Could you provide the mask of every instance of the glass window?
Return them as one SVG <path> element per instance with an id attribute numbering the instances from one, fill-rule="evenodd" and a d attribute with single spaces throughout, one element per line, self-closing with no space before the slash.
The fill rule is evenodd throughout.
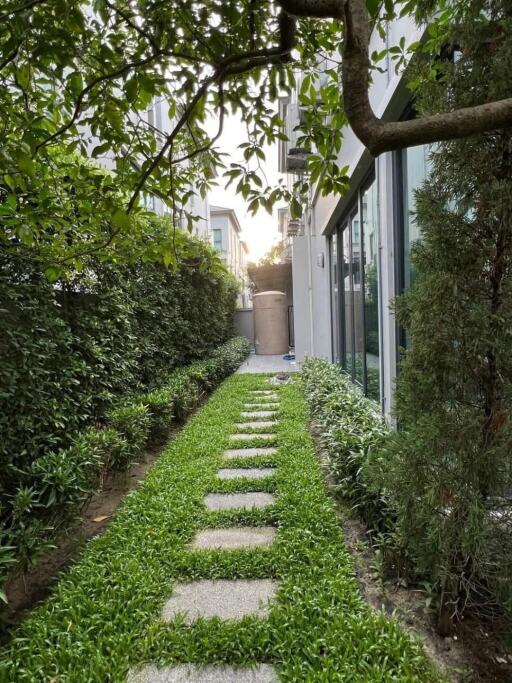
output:
<path id="1" fill-rule="evenodd" d="M 421 185 L 427 176 L 429 167 L 427 146 L 419 146 L 402 150 L 403 208 L 403 251 L 402 290 L 410 288 L 414 281 L 415 276 L 410 257 L 412 244 L 420 238 L 419 231 L 414 215 L 415 205 L 415 192 Z"/>
<path id="2" fill-rule="evenodd" d="M 407 290 L 414 284 L 415 276 L 414 267 L 411 261 L 411 252 L 413 245 L 420 237 L 420 232 L 415 217 L 415 192 L 422 184 L 429 172 L 429 146 L 417 146 L 399 151 L 399 158 L 401 174 L 401 193 L 402 217 L 399 235 L 399 251 L 400 255 L 398 272 L 399 276 L 398 291 L 402 292 Z M 403 328 L 399 328 L 400 346 L 406 348 L 408 344 L 407 334 Z"/>
<path id="3" fill-rule="evenodd" d="M 343 298 L 342 305 L 343 327 L 343 346 L 344 350 L 343 367 L 353 378 L 354 362 L 353 305 L 353 290 L 350 241 L 350 230 L 348 225 L 345 225 L 342 233 L 343 255 Z"/>
<path id="4" fill-rule="evenodd" d="M 332 315 L 331 324 L 332 328 L 331 332 L 332 336 L 332 358 L 334 363 L 341 363 L 340 340 L 339 317 L 338 273 L 337 235 L 336 233 L 330 237 L 330 271 L 331 293 L 331 305 Z"/>
<path id="5" fill-rule="evenodd" d="M 220 229 L 213 229 L 213 240 L 214 248 L 218 251 L 222 251 L 222 230 Z"/>
<path id="6" fill-rule="evenodd" d="M 363 304 L 361 251 L 361 230 L 358 210 L 351 217 L 350 223 L 351 235 L 351 254 L 352 276 L 352 299 L 353 321 L 354 349 L 354 379 L 363 386 L 364 384 L 364 319 Z"/>
<path id="7" fill-rule="evenodd" d="M 366 363 L 366 392 L 368 396 L 376 401 L 380 401 L 380 370 L 379 329 L 379 291 L 378 248 L 379 244 L 378 233 L 377 188 L 375 179 L 362 193 L 361 200 L 362 223 L 364 240 L 363 258 L 364 282 L 365 359 Z"/>
<path id="8" fill-rule="evenodd" d="M 333 360 L 339 362 L 352 380 L 360 385 L 368 396 L 376 401 L 380 401 L 380 341 L 379 334 L 380 312 L 379 289 L 379 250 L 377 196 L 377 184 L 373 176 L 360 190 L 349 214 L 339 227 L 336 235 L 331 238 L 330 249 L 333 351 Z"/>

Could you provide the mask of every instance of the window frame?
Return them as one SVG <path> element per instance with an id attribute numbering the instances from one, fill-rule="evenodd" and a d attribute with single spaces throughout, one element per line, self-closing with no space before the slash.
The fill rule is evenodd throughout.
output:
<path id="1" fill-rule="evenodd" d="M 363 195 L 378 179 L 373 165 L 362 179 L 352 200 L 336 225 L 335 229 L 330 238 L 330 279 L 331 307 L 336 304 L 338 313 L 337 320 L 339 347 L 339 365 L 350 378 L 353 383 L 361 388 L 364 394 L 368 396 L 368 377 L 366 351 L 366 327 L 367 323 L 365 305 L 366 280 L 364 254 L 365 240 L 365 230 L 363 220 Z M 355 304 L 353 277 L 353 258 L 352 227 L 355 216 L 359 216 L 360 268 L 361 311 L 360 312 L 363 336 L 362 363 L 362 382 L 356 377 L 356 353 Z M 340 265 L 344 256 L 343 237 L 345 230 L 348 230 L 349 248 L 349 276 L 351 300 L 351 340 L 352 356 L 350 364 L 347 355 L 345 273 L 341 271 Z M 337 252 L 337 295 L 335 298 L 333 288 L 332 253 L 333 240 L 336 240 Z M 379 311 L 379 340 L 381 336 L 381 272 L 379 263 L 377 272 L 379 297 L 378 301 Z M 335 325 L 336 319 L 331 308 L 331 334 L 333 339 L 332 360 L 336 363 L 334 341 Z M 382 379 L 379 402 L 382 402 Z M 383 349 L 379 349 L 380 357 Z"/>

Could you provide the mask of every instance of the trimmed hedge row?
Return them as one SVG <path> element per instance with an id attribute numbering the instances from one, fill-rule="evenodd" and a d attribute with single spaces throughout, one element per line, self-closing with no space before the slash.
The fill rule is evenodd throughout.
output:
<path id="1" fill-rule="evenodd" d="M 106 473 L 111 470 L 124 470 L 137 459 L 147 444 L 154 445 L 162 443 L 168 434 L 173 420 L 183 421 L 196 406 L 202 395 L 217 385 L 237 368 L 249 352 L 249 342 L 243 338 L 234 338 L 215 350 L 210 358 L 173 372 L 164 386 L 157 390 L 138 395 L 118 405 L 108 413 L 106 425 L 102 428 L 91 428 L 80 434 L 69 448 L 49 453 L 36 459 L 24 474 L 23 482 L 14 493 L 13 511 L 9 527 L 0 532 L 0 578 L 14 564 L 25 570 L 42 552 L 47 550 L 57 531 L 67 525 L 99 488 Z"/>
<path id="2" fill-rule="evenodd" d="M 351 383 L 338 366 L 322 359 L 307 359 L 302 365 L 302 380 L 311 415 L 319 426 L 321 446 L 328 459 L 327 464 L 335 489 L 343 499 L 351 501 L 363 520 L 375 531 L 386 531 L 392 527 L 392 514 L 382 493 L 373 483 L 372 471 L 380 466 L 379 452 L 384 443 L 389 431 L 373 401 L 367 398 Z"/>

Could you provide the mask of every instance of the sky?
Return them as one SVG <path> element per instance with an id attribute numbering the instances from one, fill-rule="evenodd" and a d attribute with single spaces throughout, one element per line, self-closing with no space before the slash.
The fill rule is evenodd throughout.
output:
<path id="1" fill-rule="evenodd" d="M 209 201 L 211 205 L 233 208 L 236 212 L 242 228 L 242 237 L 247 243 L 249 250 L 248 261 L 257 262 L 279 238 L 277 227 L 277 208 L 276 206 L 272 217 L 262 208 L 253 216 L 247 212 L 247 204 L 241 195 L 236 194 L 236 181 L 226 190 L 224 186 L 225 182 L 223 178 L 218 178 L 219 186 L 213 189 L 209 194 Z M 229 153 L 233 161 L 242 162 L 242 156 L 236 149 L 238 145 L 246 140 L 245 126 L 242 120 L 234 116 L 226 116 L 223 129 L 223 133 L 216 146 L 223 152 Z M 265 172 L 269 184 L 276 184 L 280 175 L 278 171 L 278 144 L 274 144 L 263 148 L 266 155 Z M 211 120 L 211 132 L 215 133 L 217 129 L 217 121 Z M 226 164 L 230 163 L 231 159 L 226 158 Z"/>

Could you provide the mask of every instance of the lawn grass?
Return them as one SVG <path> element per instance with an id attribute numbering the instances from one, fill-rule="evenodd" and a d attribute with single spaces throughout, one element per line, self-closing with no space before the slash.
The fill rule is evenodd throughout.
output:
<path id="1" fill-rule="evenodd" d="M 299 383 L 277 388 L 280 399 L 278 437 L 279 453 L 274 456 L 221 461 L 221 450 L 232 446 L 229 436 L 251 389 L 267 388 L 262 375 L 236 375 L 227 380 L 168 446 L 139 489 L 128 496 L 105 535 L 90 542 L 79 563 L 62 578 L 50 599 L 35 611 L 18 630 L 10 646 L 0 656 L 0 681 L 85 682 L 124 681 L 129 668 L 145 662 L 168 664 L 180 662 L 250 664 L 263 661 L 273 663 L 282 681 L 344 681 L 352 683 L 403 682 L 432 683 L 440 679 L 416 642 L 412 641 L 394 620 L 370 610 L 360 595 L 352 561 L 344 544 L 332 502 L 327 495 L 307 427 L 307 412 Z M 238 577 L 251 578 L 275 577 L 281 581 L 277 600 L 267 620 L 249 616 L 240 622 L 201 619 L 191 626 L 179 618 L 169 625 L 159 621 L 160 610 L 177 580 Z M 187 551 L 184 547 L 201 527 L 249 524 L 278 525 L 277 541 L 272 548 L 231 551 Z M 201 503 L 206 492 L 264 490 L 277 495 L 276 506 L 262 510 L 207 513 Z M 266 481 L 217 481 L 216 474 L 218 467 L 245 467 L 277 465 L 279 470 Z"/>

